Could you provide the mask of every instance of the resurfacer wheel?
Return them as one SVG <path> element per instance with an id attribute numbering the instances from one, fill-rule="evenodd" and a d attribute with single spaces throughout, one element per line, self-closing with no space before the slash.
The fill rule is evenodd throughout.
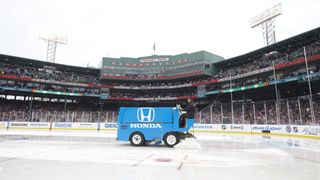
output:
<path id="1" fill-rule="evenodd" d="M 177 144 L 179 143 L 179 138 L 177 134 L 175 133 L 167 133 L 164 138 L 164 142 L 167 147 L 173 147 Z"/>
<path id="2" fill-rule="evenodd" d="M 140 146 L 144 144 L 145 140 L 145 139 L 142 133 L 138 132 L 133 132 L 135 133 L 132 133 L 130 137 L 130 141 L 131 145 L 136 146 Z"/>

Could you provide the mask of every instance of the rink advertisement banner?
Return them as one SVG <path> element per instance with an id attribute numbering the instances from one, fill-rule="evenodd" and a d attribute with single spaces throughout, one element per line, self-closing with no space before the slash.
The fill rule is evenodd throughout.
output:
<path id="1" fill-rule="evenodd" d="M 117 129 L 117 123 L 100 123 L 100 126 L 99 123 L 84 123 L 86 122 L 80 123 L 75 123 L 59 122 L 55 122 L 57 123 L 52 123 L 52 129 L 55 130 L 100 130 L 98 129 L 103 130 L 113 129 L 113 130 Z"/>
<path id="2" fill-rule="evenodd" d="M 0 122 L 0 128 L 7 128 L 7 122 Z"/>
<path id="3" fill-rule="evenodd" d="M 117 129 L 117 123 L 100 123 L 100 129 L 102 130 L 113 129 Z"/>
<path id="4" fill-rule="evenodd" d="M 320 136 L 320 126 L 293 126 L 292 131 L 293 129 L 293 133 L 304 135 Z"/>
<path id="5" fill-rule="evenodd" d="M 48 122 L 32 122 L 28 124 L 28 127 L 37 128 L 46 128 L 46 129 L 50 127 L 50 123 Z"/>
<path id="6" fill-rule="evenodd" d="M 270 132 L 272 132 L 282 134 L 302 135 L 318 136 L 320 136 L 320 126 L 309 126 L 303 125 L 305 126 L 295 125 L 272 125 L 268 126 L 264 125 L 265 126 L 258 126 L 254 125 L 252 126 L 252 130 L 254 133 L 256 129 L 263 129 L 270 130 Z M 258 127 L 260 128 L 257 128 Z"/>
<path id="7" fill-rule="evenodd" d="M 10 122 L 10 123 L 9 127 L 13 127 L 26 128 L 28 127 L 28 122 Z"/>
<path id="8" fill-rule="evenodd" d="M 286 126 L 282 125 L 251 125 L 252 132 L 258 132 L 260 133 L 264 131 L 270 131 L 270 133 L 286 133 L 286 129 L 285 131 Z"/>
<path id="9" fill-rule="evenodd" d="M 54 122 L 56 123 L 52 123 L 52 128 L 53 130 L 57 129 L 70 130 L 97 130 L 98 126 L 98 124 L 96 123 L 84 123 L 86 122 L 81 123 L 77 122 L 78 123 L 61 122 Z"/>
<path id="10" fill-rule="evenodd" d="M 96 130 L 98 128 L 98 124 L 96 123 L 86 123 L 82 122 L 84 123 L 72 123 L 72 128 L 83 129 L 89 129 Z"/>
<path id="11" fill-rule="evenodd" d="M 222 124 L 221 126 L 221 130 L 225 131 L 240 132 L 249 132 L 251 131 L 251 127 L 250 125 L 240 124 Z"/>
<path id="12" fill-rule="evenodd" d="M 9 127 L 9 128 L 16 129 L 49 129 L 50 125 L 50 123 L 48 122 L 10 122 Z"/>
<path id="13" fill-rule="evenodd" d="M 315 136 L 320 137 L 320 126 L 312 126 L 288 125 L 261 125 L 239 124 L 194 124 L 193 127 L 195 131 L 200 132 L 205 132 L 232 133 L 239 133 L 252 134 L 250 133 L 259 134 L 265 132 L 270 132 L 271 136 L 273 134 L 295 136 Z M 0 122 L 0 129 L 6 129 L 8 124 L 9 123 L 9 129 L 13 129 L 48 130 L 91 130 L 95 131 L 102 130 L 111 130 L 113 131 L 117 129 L 117 123 L 93 123 L 79 122 L 75 123 L 67 122 L 52 122 L 52 125 L 50 122 Z"/>
<path id="14" fill-rule="evenodd" d="M 211 129 L 211 130 L 215 129 L 215 126 L 217 125 L 213 124 L 194 124 L 193 127 L 195 129 Z"/>
<path id="15" fill-rule="evenodd" d="M 200 132 L 203 131 L 208 132 L 212 131 L 213 132 L 222 132 L 249 133 L 261 133 L 264 131 L 270 131 L 270 134 L 279 134 L 290 135 L 311 136 L 320 136 L 320 126 L 310 126 L 288 125 L 261 125 L 239 124 L 194 124 L 194 129 Z"/>
<path id="16" fill-rule="evenodd" d="M 194 124 L 194 128 L 195 130 L 204 131 L 210 131 L 210 130 L 215 131 L 228 132 L 226 131 L 239 132 L 251 132 L 251 127 L 250 125 L 238 124 Z"/>

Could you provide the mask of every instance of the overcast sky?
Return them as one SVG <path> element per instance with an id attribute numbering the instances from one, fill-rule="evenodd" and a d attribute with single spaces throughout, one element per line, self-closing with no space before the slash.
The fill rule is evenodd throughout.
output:
<path id="1" fill-rule="evenodd" d="M 250 29 L 248 20 L 279 2 L 274 0 L 187 0 L 89 0 L 85 1 L 77 0 L 0 0 L 0 53 L 42 60 L 46 58 L 46 42 L 38 38 L 40 33 L 48 33 L 68 36 L 68 44 L 58 46 L 57 51 L 56 62 L 70 65 L 87 66 L 87 62 L 91 66 L 97 67 L 103 57 L 138 57 L 152 55 L 154 42 L 156 42 L 156 54 L 163 55 L 173 55 L 187 52 L 188 53 L 204 50 L 229 58 L 263 47 L 262 33 L 261 28 Z M 279 0 L 282 4 L 283 14 L 276 19 L 276 36 L 278 41 L 288 38 L 320 26 L 320 0 Z"/>

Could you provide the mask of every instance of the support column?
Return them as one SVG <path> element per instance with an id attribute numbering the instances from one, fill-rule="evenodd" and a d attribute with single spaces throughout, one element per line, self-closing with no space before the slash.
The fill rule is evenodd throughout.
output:
<path id="1" fill-rule="evenodd" d="M 74 119 L 75 115 L 75 112 L 72 112 L 71 119 L 72 117 L 72 121 L 71 121 L 73 124 L 75 117 Z"/>
<path id="2" fill-rule="evenodd" d="M 299 115 L 300 121 L 299 125 L 303 125 L 302 115 L 301 110 L 301 106 L 299 97 L 298 96 L 298 101 Z"/>
<path id="3" fill-rule="evenodd" d="M 256 118 L 255 107 L 255 103 L 253 103 L 253 107 L 254 119 L 254 124 L 256 124 Z"/>
<path id="4" fill-rule="evenodd" d="M 268 124 L 267 119 L 267 112 L 266 103 L 264 101 L 264 105 L 265 117 L 265 124 Z"/>
<path id="5" fill-rule="evenodd" d="M 210 123 L 213 124 L 213 120 L 212 111 L 212 107 L 213 105 L 211 103 L 210 110 Z"/>
<path id="6" fill-rule="evenodd" d="M 32 109 L 33 97 L 33 96 L 32 96 L 30 100 L 29 106 L 29 110 L 31 113 Z"/>
<path id="7" fill-rule="evenodd" d="M 33 121 L 34 113 L 35 112 L 31 112 L 31 120 L 30 118 L 29 122 Z"/>
<path id="8" fill-rule="evenodd" d="M 64 100 L 64 111 L 66 111 L 67 106 L 66 102 L 67 103 L 66 97 Z"/>
<path id="9" fill-rule="evenodd" d="M 288 124 L 291 124 L 291 120 L 290 111 L 289 102 L 287 98 L 287 108 L 288 120 Z"/>
<path id="10" fill-rule="evenodd" d="M 245 111 L 244 113 L 245 109 L 244 107 L 245 105 L 243 101 L 242 108 L 242 124 L 246 123 L 244 122 L 245 116 Z"/>
<path id="11" fill-rule="evenodd" d="M 224 124 L 223 117 L 223 109 L 222 104 L 220 104 L 221 106 L 221 124 Z"/>

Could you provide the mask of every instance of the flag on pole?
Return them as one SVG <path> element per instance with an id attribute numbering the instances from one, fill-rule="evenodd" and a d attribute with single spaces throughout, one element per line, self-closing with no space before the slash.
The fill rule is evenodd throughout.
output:
<path id="1" fill-rule="evenodd" d="M 154 52 L 155 52 L 156 47 L 156 43 L 155 41 L 153 48 Z"/>

